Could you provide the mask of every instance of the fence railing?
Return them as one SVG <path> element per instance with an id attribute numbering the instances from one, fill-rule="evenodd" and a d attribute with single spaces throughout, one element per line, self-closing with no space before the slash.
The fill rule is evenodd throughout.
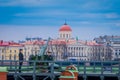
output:
<path id="1" fill-rule="evenodd" d="M 87 76 L 100 76 L 102 80 L 104 79 L 104 76 L 114 76 L 118 77 L 119 80 L 120 78 L 120 62 L 116 61 L 37 61 L 39 60 L 32 61 L 34 60 L 29 61 L 25 61 L 11 60 L 0 60 L 0 67 L 7 67 L 9 72 L 7 73 L 13 75 L 14 75 L 14 79 L 17 80 L 18 78 L 22 78 L 20 79 L 25 80 L 22 76 L 23 75 L 31 75 L 33 79 L 33 80 L 37 80 L 38 77 L 36 76 L 47 76 L 43 79 L 46 80 L 47 78 L 51 78 L 49 79 L 54 80 L 56 75 L 59 76 L 62 70 L 63 71 L 64 71 L 66 67 L 67 66 L 71 65 L 75 65 L 77 67 L 80 77 L 81 75 L 84 79 L 85 80 L 87 79 Z M 21 69 L 18 67 L 20 67 L 19 62 L 23 62 L 23 66 L 22 64 Z M 20 70 L 21 72 L 21 73 L 19 72 Z"/>

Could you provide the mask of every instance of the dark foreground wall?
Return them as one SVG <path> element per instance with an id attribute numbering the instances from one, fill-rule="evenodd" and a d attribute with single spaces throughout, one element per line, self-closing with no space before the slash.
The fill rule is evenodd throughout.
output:
<path id="1" fill-rule="evenodd" d="M 87 80 L 101 80 L 100 77 L 97 77 L 89 76 L 88 75 Z M 105 77 L 104 80 L 118 80 L 118 78 L 116 77 Z M 32 77 L 33 76 L 21 76 L 26 80 L 33 80 Z M 37 76 L 36 80 L 43 80 L 44 78 L 44 76 Z M 6 80 L 14 80 L 14 77 L 9 75 L 7 78 L 9 78 Z M 79 80 L 84 80 L 82 76 L 79 76 Z M 59 80 L 58 75 L 57 77 L 56 75 L 55 80 Z M 19 79 L 16 80 L 23 80 L 21 79 L 17 78 Z M 50 80 L 50 78 L 46 79 L 49 80 Z"/>

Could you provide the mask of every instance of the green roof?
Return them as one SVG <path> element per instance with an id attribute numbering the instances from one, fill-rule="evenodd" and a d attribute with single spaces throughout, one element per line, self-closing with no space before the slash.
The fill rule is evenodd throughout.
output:
<path id="1" fill-rule="evenodd" d="M 74 72 L 78 72 L 78 70 L 66 70 L 69 71 Z"/>
<path id="2" fill-rule="evenodd" d="M 61 76 L 58 78 L 72 78 L 72 79 L 76 77 L 72 76 Z"/>
<path id="3" fill-rule="evenodd" d="M 7 67 L 0 67 L 0 72 L 8 72 Z"/>

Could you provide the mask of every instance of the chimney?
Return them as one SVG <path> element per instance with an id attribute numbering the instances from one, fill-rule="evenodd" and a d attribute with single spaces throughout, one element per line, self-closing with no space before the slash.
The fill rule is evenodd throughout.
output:
<path id="1" fill-rule="evenodd" d="M 3 40 L 0 40 L 0 44 L 3 44 Z"/>

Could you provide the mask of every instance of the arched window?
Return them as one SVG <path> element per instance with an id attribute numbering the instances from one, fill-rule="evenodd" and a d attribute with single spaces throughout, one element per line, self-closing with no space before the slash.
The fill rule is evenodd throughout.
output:
<path id="1" fill-rule="evenodd" d="M 66 38 L 68 38 L 68 34 L 66 34 Z"/>
<path id="2" fill-rule="evenodd" d="M 62 34 L 60 34 L 60 38 L 62 38 Z"/>
<path id="3" fill-rule="evenodd" d="M 63 38 L 65 38 L 65 34 L 63 34 Z"/>

